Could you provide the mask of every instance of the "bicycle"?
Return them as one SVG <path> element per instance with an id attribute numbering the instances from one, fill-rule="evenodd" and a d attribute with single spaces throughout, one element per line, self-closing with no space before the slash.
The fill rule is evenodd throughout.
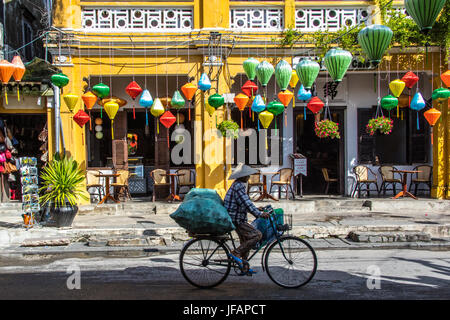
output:
<path id="1" fill-rule="evenodd" d="M 284 288 L 298 288 L 307 284 L 314 277 L 317 267 L 317 257 L 313 248 L 304 240 L 298 237 L 283 234 L 292 228 L 292 216 L 289 224 L 277 224 L 273 208 L 269 205 L 263 209 L 269 213 L 270 226 L 275 234 L 275 239 L 257 244 L 252 254 L 246 261 L 250 261 L 264 246 L 261 262 L 263 272 L 267 272 L 270 279 L 278 285 Z M 243 272 L 250 266 L 245 266 L 238 263 L 230 255 L 231 250 L 227 243 L 230 239 L 234 250 L 236 246 L 231 232 L 224 235 L 195 234 L 185 245 L 180 254 L 180 269 L 183 276 L 189 283 L 198 288 L 212 288 L 224 282 L 229 275 L 232 267 L 238 276 L 251 275 L 251 272 Z M 300 266 L 293 265 L 300 262 Z"/>

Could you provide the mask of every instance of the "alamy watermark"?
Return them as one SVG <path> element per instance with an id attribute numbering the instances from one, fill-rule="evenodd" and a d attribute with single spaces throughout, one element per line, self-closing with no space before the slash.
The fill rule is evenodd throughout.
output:
<path id="1" fill-rule="evenodd" d="M 66 270 L 66 274 L 70 274 L 66 281 L 66 285 L 69 290 L 75 290 L 73 289 L 80 290 L 81 288 L 81 270 L 79 266 L 75 264 L 69 266 Z"/>
<path id="2" fill-rule="evenodd" d="M 381 270 L 379 266 L 375 265 L 371 265 L 367 268 L 366 273 L 370 275 L 368 276 L 366 281 L 366 285 L 369 290 L 372 290 L 377 289 L 377 290 L 381 289 Z"/>

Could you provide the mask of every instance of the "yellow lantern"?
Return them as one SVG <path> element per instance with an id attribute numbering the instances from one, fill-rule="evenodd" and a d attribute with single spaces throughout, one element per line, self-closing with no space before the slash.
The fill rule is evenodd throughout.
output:
<path id="1" fill-rule="evenodd" d="M 112 139 L 114 140 L 113 122 L 116 115 L 119 109 L 119 104 L 113 101 L 110 101 L 104 104 L 104 108 L 107 114 L 111 121 L 111 129 Z"/>
<path id="2" fill-rule="evenodd" d="M 390 82 L 389 87 L 393 95 L 398 98 L 400 96 L 404 89 L 406 85 L 407 84 L 403 81 L 399 79 L 397 79 Z M 399 106 L 397 106 L 397 119 L 399 116 Z"/>
<path id="3" fill-rule="evenodd" d="M 264 128 L 267 129 L 270 125 L 274 117 L 274 114 L 266 110 L 261 112 L 260 111 L 258 118 L 259 116 L 259 119 Z M 266 149 L 268 149 L 267 137 L 267 133 L 266 136 Z"/>
<path id="4" fill-rule="evenodd" d="M 289 84 L 293 90 L 296 86 L 299 80 L 299 78 L 297 74 L 296 70 L 292 70 L 292 74 Z"/>
<path id="5" fill-rule="evenodd" d="M 158 98 L 156 98 L 150 110 L 151 114 L 155 117 L 157 118 L 160 117 L 165 111 L 164 107 L 160 99 Z M 159 134 L 159 120 L 157 119 L 157 134 Z"/>
<path id="6" fill-rule="evenodd" d="M 208 102 L 206 98 L 205 101 L 205 109 L 208 113 L 210 116 L 211 118 L 214 113 L 215 111 L 215 107 L 214 109 Z"/>
<path id="7" fill-rule="evenodd" d="M 65 94 L 63 97 L 63 99 L 66 105 L 70 112 L 72 112 L 74 109 L 78 101 L 78 96 L 74 94 L 70 93 L 69 94 Z"/>

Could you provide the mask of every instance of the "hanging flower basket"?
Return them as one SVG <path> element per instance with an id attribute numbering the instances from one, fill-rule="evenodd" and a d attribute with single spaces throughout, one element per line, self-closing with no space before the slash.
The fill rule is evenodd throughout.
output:
<path id="1" fill-rule="evenodd" d="M 231 120 L 224 120 L 224 121 L 220 123 L 217 127 L 217 128 L 221 133 L 223 137 L 231 137 L 236 140 L 239 136 L 239 125 L 235 122 Z"/>
<path id="2" fill-rule="evenodd" d="M 333 138 L 340 139 L 339 128 L 338 123 L 336 123 L 330 120 L 323 120 L 316 123 L 315 130 L 316 135 L 320 138 Z"/>
<path id="3" fill-rule="evenodd" d="M 370 135 L 374 135 L 378 129 L 379 133 L 386 134 L 386 135 L 391 133 L 392 132 L 393 124 L 393 120 L 390 119 L 383 116 L 382 117 L 374 118 L 369 120 L 368 124 L 366 126 L 366 130 Z"/>

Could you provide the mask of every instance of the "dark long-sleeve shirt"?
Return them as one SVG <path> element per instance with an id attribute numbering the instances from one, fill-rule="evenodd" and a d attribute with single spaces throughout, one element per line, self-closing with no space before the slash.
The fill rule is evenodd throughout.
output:
<path id="1" fill-rule="evenodd" d="M 262 214 L 258 209 L 252 202 L 247 194 L 245 184 L 240 181 L 235 181 L 231 186 L 226 195 L 224 199 L 224 205 L 230 215 L 232 220 L 235 225 L 239 225 L 241 223 L 247 222 L 247 213 L 251 213 L 253 215 L 257 218 Z"/>

